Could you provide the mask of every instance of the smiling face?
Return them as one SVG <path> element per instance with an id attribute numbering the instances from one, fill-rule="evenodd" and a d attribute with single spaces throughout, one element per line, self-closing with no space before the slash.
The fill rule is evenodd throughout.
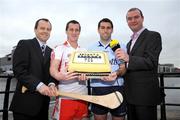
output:
<path id="1" fill-rule="evenodd" d="M 111 35 L 113 31 L 113 29 L 111 25 L 111 23 L 107 22 L 101 22 L 99 27 L 98 30 L 98 31 L 100 35 L 101 40 L 104 41 L 109 41 L 111 39 Z"/>
<path id="2" fill-rule="evenodd" d="M 138 32 L 143 26 L 144 17 L 141 15 L 139 10 L 132 10 L 134 11 L 130 11 L 128 12 L 126 17 L 127 23 L 130 29 L 134 32 Z"/>
<path id="3" fill-rule="evenodd" d="M 49 39 L 51 31 L 51 24 L 49 22 L 42 20 L 41 19 L 38 23 L 37 28 L 34 29 L 36 36 L 40 41 L 45 42 Z"/>
<path id="4" fill-rule="evenodd" d="M 80 34 L 80 28 L 79 24 L 69 23 L 68 27 L 66 31 L 68 41 L 75 42 L 77 42 Z"/>

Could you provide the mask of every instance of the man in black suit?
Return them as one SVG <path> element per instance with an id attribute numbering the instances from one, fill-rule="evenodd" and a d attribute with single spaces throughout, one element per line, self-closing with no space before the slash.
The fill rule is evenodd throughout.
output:
<path id="1" fill-rule="evenodd" d="M 34 30 L 36 37 L 32 39 L 24 40 L 20 40 L 17 46 L 13 55 L 13 68 L 14 74 L 18 81 L 17 84 L 16 90 L 14 94 L 10 108 L 10 110 L 14 112 L 13 113 L 14 120 L 48 120 L 48 115 L 49 103 L 50 99 L 49 96 L 54 96 L 56 95 L 56 91 L 55 82 L 51 77 L 49 73 L 50 60 L 51 48 L 46 45 L 46 41 L 49 39 L 51 30 L 52 28 L 50 21 L 47 19 L 43 18 L 38 20 L 37 20 L 35 24 Z M 43 46 L 43 50 L 41 50 L 42 45 Z"/>
<path id="2" fill-rule="evenodd" d="M 128 42 L 127 47 L 127 53 L 121 49 L 115 50 L 117 58 L 122 59 L 127 63 L 127 71 L 125 75 L 125 93 L 127 102 L 128 112 L 128 120 L 157 120 L 157 106 L 160 102 L 160 92 L 158 76 L 157 70 L 158 68 L 159 55 L 161 51 L 162 47 L 161 37 L 159 33 L 154 31 L 150 31 L 143 27 L 144 16 L 143 15 L 140 9 L 136 8 L 131 8 L 127 13 L 126 17 L 129 28 L 132 30 L 133 34 L 131 40 Z"/>

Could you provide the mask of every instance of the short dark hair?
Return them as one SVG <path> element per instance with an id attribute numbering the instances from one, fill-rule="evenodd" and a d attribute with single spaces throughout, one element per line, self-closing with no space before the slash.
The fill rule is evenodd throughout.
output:
<path id="1" fill-rule="evenodd" d="M 70 20 L 66 25 L 66 29 L 65 30 L 67 31 L 69 27 L 70 22 L 71 23 L 80 25 L 79 26 L 79 31 L 81 31 L 81 26 L 79 22 L 75 20 Z"/>
<path id="2" fill-rule="evenodd" d="M 113 28 L 113 24 L 111 20 L 107 18 L 103 18 L 103 19 L 99 21 L 98 26 L 98 30 L 100 27 L 101 22 L 106 22 L 110 23 L 112 28 Z"/>
<path id="3" fill-rule="evenodd" d="M 34 29 L 37 29 L 39 21 L 41 21 L 42 20 L 50 23 L 51 28 L 52 30 L 52 25 L 50 21 L 46 18 L 40 18 L 42 19 L 38 19 L 35 24 Z"/>
<path id="4" fill-rule="evenodd" d="M 133 11 L 138 10 L 139 11 L 142 18 L 144 17 L 142 11 L 138 8 L 133 8 L 129 9 L 127 13 Z"/>

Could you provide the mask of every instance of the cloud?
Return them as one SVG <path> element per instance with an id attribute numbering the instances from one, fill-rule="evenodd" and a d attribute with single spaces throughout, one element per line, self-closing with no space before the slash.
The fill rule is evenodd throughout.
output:
<path id="1" fill-rule="evenodd" d="M 114 25 L 114 32 L 112 36 L 113 38 L 118 39 L 124 43 L 128 42 L 130 38 L 131 32 L 127 25 L 125 17 L 128 9 L 132 7 L 138 7 L 143 11 L 145 18 L 144 24 L 148 29 L 153 30 L 160 32 L 162 37 L 163 43 L 163 49 L 160 58 L 160 62 L 165 63 L 173 62 L 176 66 L 180 66 L 180 53 L 172 51 L 180 51 L 178 46 L 180 41 L 180 35 L 179 28 L 180 24 L 179 5 L 180 4 L 179 0 L 132 0 L 130 1 L 120 0 L 63 0 L 12 0 L 0 0 L 0 16 L 1 20 L 0 25 L 0 57 L 10 53 L 13 46 L 15 46 L 20 39 L 34 38 L 33 30 L 35 21 L 40 18 L 44 17 L 49 18 L 53 26 L 51 37 L 48 43 L 52 47 L 63 42 L 66 38 L 65 30 L 65 26 L 68 21 L 72 19 L 75 19 L 79 21 L 82 27 L 79 43 L 83 46 L 87 46 L 86 42 L 90 43 L 99 39 L 97 32 L 97 25 L 100 19 L 107 17 L 113 21 Z"/>

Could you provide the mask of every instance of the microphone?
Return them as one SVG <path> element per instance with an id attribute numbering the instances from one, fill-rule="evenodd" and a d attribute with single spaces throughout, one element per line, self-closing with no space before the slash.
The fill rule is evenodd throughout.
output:
<path id="1" fill-rule="evenodd" d="M 115 50 L 122 47 L 120 45 L 118 41 L 118 40 L 114 39 L 110 41 L 110 47 L 113 51 L 113 52 L 117 51 Z M 125 63 L 125 61 L 121 59 L 119 60 L 123 63 Z"/>
<path id="2" fill-rule="evenodd" d="M 110 47 L 113 51 L 114 53 L 116 50 L 116 49 L 120 48 L 120 44 L 119 44 L 118 40 L 113 39 L 113 40 L 110 41 Z"/>

